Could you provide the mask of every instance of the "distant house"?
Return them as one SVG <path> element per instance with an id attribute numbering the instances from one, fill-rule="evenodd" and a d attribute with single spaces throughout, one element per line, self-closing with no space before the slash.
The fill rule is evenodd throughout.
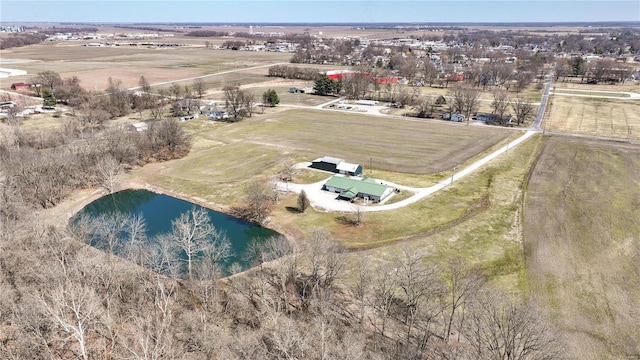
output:
<path id="1" fill-rule="evenodd" d="M 380 202 L 393 193 L 393 189 L 385 185 L 378 183 L 373 178 L 366 178 L 362 179 L 339 176 L 333 176 L 324 184 L 323 189 L 327 191 L 339 194 L 339 198 L 349 200 L 353 200 L 356 198 L 361 198 L 365 200 Z"/>
<path id="2" fill-rule="evenodd" d="M 313 92 L 313 88 L 311 87 L 300 88 L 296 87 L 291 87 L 289 90 L 290 93 L 309 93 Z"/>
<path id="3" fill-rule="evenodd" d="M 144 122 L 137 122 L 139 123 L 135 123 L 131 124 L 131 128 L 134 132 L 135 131 L 139 132 L 148 130 L 148 124 Z"/>
<path id="4" fill-rule="evenodd" d="M 31 86 L 30 85 L 22 82 L 18 82 L 20 83 L 13 83 L 11 86 L 11 90 L 16 91 L 27 89 Z"/>
<path id="5" fill-rule="evenodd" d="M 357 176 L 362 174 L 363 170 L 362 165 L 347 163 L 342 159 L 326 156 L 325 157 L 314 160 L 310 166 L 312 168 L 352 176 Z"/>

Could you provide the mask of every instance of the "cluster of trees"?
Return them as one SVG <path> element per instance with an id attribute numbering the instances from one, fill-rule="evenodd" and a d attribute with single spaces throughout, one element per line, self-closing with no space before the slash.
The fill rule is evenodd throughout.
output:
<path id="1" fill-rule="evenodd" d="M 280 65 L 276 65 L 270 67 L 268 71 L 268 75 L 272 77 L 279 77 L 287 79 L 294 79 L 309 80 L 316 81 L 321 74 L 320 70 L 316 68 L 305 68 L 293 66 Z"/>
<path id="2" fill-rule="evenodd" d="M 235 122 L 239 121 L 246 117 L 251 117 L 253 113 L 253 109 L 256 103 L 254 94 L 239 88 L 239 86 L 230 85 L 226 85 L 223 89 L 225 96 L 225 107 L 229 116 L 229 120 Z"/>
<path id="3" fill-rule="evenodd" d="M 24 207 L 31 208 L 37 207 L 44 208 L 54 206 L 74 190 L 101 185 L 110 192 L 114 190 L 117 177 L 127 168 L 142 165 L 148 162 L 173 159 L 186 155 L 190 148 L 190 138 L 174 119 L 166 119 L 152 124 L 147 132 L 131 132 L 113 128 L 91 134 L 85 134 L 79 138 L 73 138 L 66 129 L 47 134 L 37 130 L 26 130 L 18 126 L 2 127 L 2 141 L 0 145 L 0 159 L 4 198 L 0 203 L 0 213 L 6 212 L 5 216 L 16 217 L 12 209 Z"/>
<path id="4" fill-rule="evenodd" d="M 205 209 L 195 207 L 173 220 L 170 232 L 157 235 L 152 239 L 147 239 L 145 219 L 140 215 L 128 215 L 118 212 L 109 213 L 96 216 L 83 215 L 70 221 L 69 231 L 77 240 L 85 242 L 110 254 L 116 255 L 138 265 L 175 279 L 186 279 L 211 280 L 218 277 L 217 271 L 222 270 L 219 263 L 231 255 L 231 244 L 224 232 L 214 227 Z M 213 270 L 217 274 L 212 278 Z"/>
<path id="5" fill-rule="evenodd" d="M 48 37 L 44 34 L 36 33 L 14 33 L 7 36 L 0 38 L 0 50 L 2 50 L 16 47 L 20 47 L 39 43 L 45 40 Z"/>
<path id="6" fill-rule="evenodd" d="M 0 234 L 0 328 L 2 335 L 0 353 L 7 357 L 24 359 L 73 358 L 85 359 L 104 358 L 159 359 L 163 358 L 292 359 L 561 359 L 560 340 L 533 305 L 517 297 L 508 296 L 484 283 L 482 272 L 458 259 L 437 265 L 413 248 L 373 263 L 364 257 L 350 265 L 347 261 L 347 255 L 328 232 L 312 228 L 299 247 L 281 237 L 270 238 L 263 246 L 253 248 L 250 258 L 256 266 L 253 270 L 220 281 L 216 280 L 215 264 L 207 261 L 192 264 L 192 277 L 178 280 L 141 267 L 132 266 L 131 262 L 107 255 L 82 243 L 87 241 L 82 232 L 68 233 L 27 222 Z M 125 232 L 134 239 L 139 228 L 129 223 Z M 194 216 L 190 213 L 173 225 L 192 222 Z M 173 229 L 176 243 L 187 233 Z M 177 246 L 184 252 L 188 241 Z M 181 266 L 184 272 L 189 260 L 185 259 Z"/>
<path id="7" fill-rule="evenodd" d="M 594 61 L 587 61 L 581 57 L 577 57 L 570 59 L 558 59 L 555 64 L 555 74 L 556 80 L 567 81 L 567 79 L 579 77 L 582 82 L 588 81 L 597 83 L 602 81 L 611 82 L 618 82 L 623 83 L 633 72 L 633 68 L 623 63 L 616 62 L 612 59 L 601 59 Z"/>

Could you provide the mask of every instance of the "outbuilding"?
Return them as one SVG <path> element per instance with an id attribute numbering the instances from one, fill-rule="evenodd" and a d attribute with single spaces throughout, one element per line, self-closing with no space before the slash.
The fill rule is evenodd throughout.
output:
<path id="1" fill-rule="evenodd" d="M 333 157 L 325 156 L 325 157 L 316 159 L 311 163 L 310 167 L 312 168 L 350 176 L 357 176 L 362 174 L 363 170 L 362 166 L 358 164 L 354 164 L 346 162 L 342 159 Z"/>
<path id="2" fill-rule="evenodd" d="M 16 91 L 27 89 L 31 86 L 30 85 L 22 82 L 17 82 L 19 83 L 13 83 L 11 86 L 11 90 Z"/>
<path id="3" fill-rule="evenodd" d="M 148 130 L 148 124 L 144 122 L 137 122 L 139 123 L 135 123 L 131 124 L 131 129 L 135 131 L 140 132 Z"/>

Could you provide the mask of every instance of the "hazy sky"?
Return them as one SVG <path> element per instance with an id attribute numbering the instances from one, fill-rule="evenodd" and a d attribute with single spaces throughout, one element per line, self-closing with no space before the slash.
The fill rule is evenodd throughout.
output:
<path id="1" fill-rule="evenodd" d="M 247 23 L 306 22 L 516 22 L 583 22 L 606 21 L 640 21 L 640 0 L 624 0 L 618 1 L 518 0 L 487 1 L 483 0 L 429 0 L 395 1 L 358 0 L 336 1 L 301 0 L 292 1 L 244 0 L 157 1 L 145 0 L 126 1 L 122 0 L 102 1 L 93 0 L 75 1 L 40 0 L 0 0 L 0 23 L 21 21 L 40 22 L 239 22 Z"/>

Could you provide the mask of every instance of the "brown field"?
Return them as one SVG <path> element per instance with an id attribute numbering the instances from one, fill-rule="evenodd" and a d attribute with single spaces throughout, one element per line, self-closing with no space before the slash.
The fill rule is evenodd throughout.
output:
<path id="1" fill-rule="evenodd" d="M 616 144 L 550 136 L 546 141 L 529 183 L 525 202 L 523 227 L 527 262 L 527 269 L 532 295 L 543 304 L 567 339 L 571 356 L 578 359 L 635 358 L 640 354 L 640 338 L 637 333 L 640 322 L 640 184 L 640 147 L 626 144 Z"/>
<path id="2" fill-rule="evenodd" d="M 27 47 L 3 50 L 3 59 L 22 59 L 35 60 L 30 62 L 12 64 L 11 67 L 26 70 L 30 75 L 49 70 L 57 72 L 64 78 L 76 75 L 80 78 L 82 85 L 86 88 L 103 90 L 106 86 L 108 77 L 121 80 L 126 88 L 137 86 L 140 76 L 144 75 L 151 84 L 205 75 L 229 70 L 288 62 L 292 54 L 267 52 L 238 52 L 226 50 L 213 50 L 200 47 L 167 48 L 125 47 L 83 47 L 81 42 L 66 42 L 62 43 L 44 43 Z M 0 80 L 0 88 L 8 88 L 13 82 L 28 81 L 28 77 L 13 77 Z M 257 76 L 267 75 L 268 66 L 252 72 Z M 244 82 L 233 77 L 231 81 Z M 253 81 L 254 77 L 249 81 L 243 81 L 247 83 Z"/>
<path id="3" fill-rule="evenodd" d="M 628 100 L 606 99 L 564 96 L 552 96 L 549 113 L 542 126 L 547 130 L 588 135 L 627 139 L 640 139 L 640 105 L 638 100 Z"/>

